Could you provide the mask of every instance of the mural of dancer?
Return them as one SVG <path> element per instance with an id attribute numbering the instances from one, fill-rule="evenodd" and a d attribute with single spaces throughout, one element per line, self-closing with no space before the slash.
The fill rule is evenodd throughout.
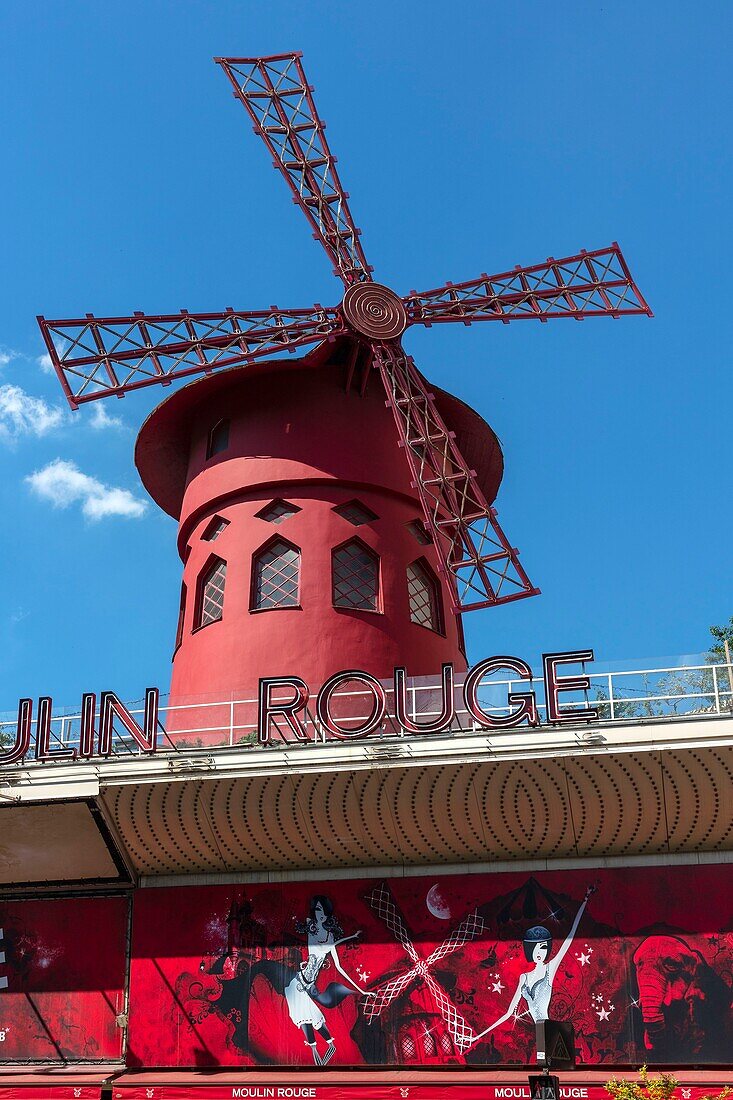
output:
<path id="1" fill-rule="evenodd" d="M 347 997 L 356 993 L 367 997 L 373 995 L 358 985 L 342 967 L 337 948 L 347 942 L 358 939 L 360 931 L 346 937 L 334 914 L 334 908 L 330 899 L 324 895 L 316 895 L 311 899 L 307 921 L 295 927 L 307 936 L 307 957 L 297 969 L 280 962 L 268 960 L 255 963 L 250 972 L 251 984 L 259 974 L 268 981 L 274 991 L 285 998 L 289 1015 L 294 1025 L 302 1030 L 306 1044 L 310 1048 L 315 1065 L 326 1065 L 334 1056 L 336 1044 L 327 1026 L 322 1010 L 336 1007 Z M 318 977 L 331 963 L 350 986 L 334 981 L 320 991 L 316 987 Z M 322 1055 L 318 1049 L 316 1034 L 326 1042 L 326 1048 Z"/>
<path id="2" fill-rule="evenodd" d="M 411 877 L 252 884 L 245 895 L 226 884 L 142 890 L 136 902 L 131 968 L 130 1061 L 136 1066 L 320 1066 L 445 1065 L 530 1065 L 536 1056 L 535 1024 L 552 1017 L 574 1023 L 578 1061 L 584 1065 L 725 1063 L 733 1046 L 733 865 L 602 868 L 590 878 L 585 870 L 561 870 L 530 876 L 522 871 L 440 877 Z M 18 1044 L 18 1023 L 1 1049 L 46 1050 L 34 1033 L 38 1025 L 19 996 L 17 1012 L 27 1019 L 26 1042 Z M 53 1036 L 59 1035 L 66 998 L 78 1003 L 82 990 L 68 982 L 48 992 L 59 1018 Z M 12 914 L 0 908 L 0 925 L 12 944 Z M 0 994 L 3 1014 L 10 1010 L 14 978 Z M 70 943 L 80 926 L 76 916 L 68 922 Z M 38 970 L 36 989 L 42 990 L 49 972 Z M 598 890 L 592 896 L 587 884 L 598 879 Z"/>
<path id="3" fill-rule="evenodd" d="M 535 963 L 533 969 L 522 974 L 506 1012 L 472 1040 L 470 1046 L 474 1046 L 481 1039 L 514 1016 L 522 999 L 526 1002 L 529 1014 L 535 1024 L 548 1019 L 554 981 L 560 965 L 571 946 L 580 921 L 589 899 L 597 887 L 589 886 L 575 917 L 568 935 L 553 959 L 548 962 L 552 947 L 552 935 L 546 927 L 538 925 L 528 929 L 523 938 L 523 949 L 527 961 Z"/>

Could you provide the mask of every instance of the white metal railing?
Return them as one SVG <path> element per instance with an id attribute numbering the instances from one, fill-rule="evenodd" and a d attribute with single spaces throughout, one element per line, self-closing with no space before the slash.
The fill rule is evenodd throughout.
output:
<path id="1" fill-rule="evenodd" d="M 733 716 L 733 664 L 700 663 L 681 666 L 587 673 L 591 683 L 588 691 L 562 692 L 562 706 L 566 709 L 597 708 L 599 723 L 644 722 L 676 718 L 717 718 Z M 256 698 L 233 698 L 214 702 L 202 697 L 183 704 L 160 707 L 158 751 L 183 751 L 221 746 L 246 748 L 258 745 L 258 703 Z M 509 714 L 508 693 L 535 691 L 541 725 L 547 725 L 543 680 L 537 679 L 531 682 L 497 676 L 483 681 L 479 689 L 479 702 L 486 713 L 497 716 Z M 442 712 L 442 689 L 439 677 L 416 677 L 407 681 L 407 714 L 414 722 L 425 723 Z M 363 687 L 352 691 L 343 690 L 334 694 L 334 713 L 346 729 L 358 726 L 368 718 L 373 695 Z M 54 714 L 51 723 L 51 748 L 78 747 L 80 728 L 79 712 Z M 457 675 L 454 690 L 455 717 L 447 733 L 458 734 L 482 729 L 465 707 L 462 690 L 464 674 Z M 369 735 L 373 739 L 415 736 L 402 729 L 394 716 L 394 688 L 391 681 L 383 681 L 388 706 L 382 726 Z M 112 752 L 116 757 L 140 752 L 136 741 L 123 729 L 114 732 Z M 301 717 L 308 739 L 316 741 L 328 740 L 310 706 Z M 14 742 L 17 716 L 0 715 L 0 748 Z M 139 723 L 143 720 L 143 706 L 139 703 L 127 705 L 130 713 Z M 277 723 L 272 722 L 270 742 L 279 743 Z M 34 752 L 35 722 L 32 731 L 30 757 Z M 281 739 L 293 742 L 292 734 Z"/>

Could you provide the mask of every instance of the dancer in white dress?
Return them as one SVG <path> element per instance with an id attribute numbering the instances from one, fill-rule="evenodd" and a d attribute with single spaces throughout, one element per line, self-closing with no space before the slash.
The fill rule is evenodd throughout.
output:
<path id="1" fill-rule="evenodd" d="M 542 926 L 536 926 L 529 929 L 523 939 L 523 947 L 526 959 L 535 964 L 533 970 L 521 974 L 514 994 L 506 1011 L 503 1015 L 473 1039 L 471 1046 L 515 1015 L 521 999 L 525 1000 L 530 1017 L 536 1023 L 549 1019 L 549 1009 L 554 980 L 560 965 L 571 945 L 589 898 L 595 890 L 595 886 L 589 886 L 575 917 L 568 935 L 554 958 L 548 962 L 552 947 L 552 937 L 548 929 Z"/>
<path id="2" fill-rule="evenodd" d="M 269 981 L 273 988 L 284 995 L 292 1022 L 303 1031 L 306 1045 L 310 1047 L 315 1065 L 325 1065 L 330 1061 L 336 1050 L 335 1041 L 329 1031 L 321 1008 L 335 1007 L 347 996 L 357 993 L 366 996 L 372 995 L 356 984 L 341 964 L 337 948 L 342 944 L 358 938 L 361 932 L 345 937 L 335 917 L 332 903 L 326 896 L 318 895 L 311 899 L 308 920 L 297 928 L 307 935 L 308 956 L 297 971 L 291 967 L 268 961 L 256 964 L 252 969 L 252 977 L 260 973 Z M 319 974 L 332 963 L 351 988 L 337 982 L 331 983 L 321 992 L 316 987 Z M 326 1050 L 322 1055 L 318 1052 L 316 1033 L 326 1041 Z"/>

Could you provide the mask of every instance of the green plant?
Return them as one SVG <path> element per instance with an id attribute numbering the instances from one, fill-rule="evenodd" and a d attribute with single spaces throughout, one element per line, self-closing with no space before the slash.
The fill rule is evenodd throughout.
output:
<path id="1" fill-rule="evenodd" d="M 673 1074 L 662 1072 L 656 1075 L 650 1074 L 645 1064 L 638 1071 L 638 1080 L 626 1080 L 613 1077 L 605 1083 L 605 1089 L 614 1100 L 671 1100 L 679 1084 Z M 733 1092 L 731 1088 L 725 1087 L 717 1093 L 704 1096 L 699 1100 L 725 1100 Z"/>

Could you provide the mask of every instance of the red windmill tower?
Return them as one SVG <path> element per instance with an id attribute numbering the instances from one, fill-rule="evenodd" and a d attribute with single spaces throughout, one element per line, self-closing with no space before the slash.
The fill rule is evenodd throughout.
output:
<path id="1" fill-rule="evenodd" d="M 447 393 L 430 387 L 402 348 L 401 337 L 411 325 L 651 314 L 617 245 L 400 297 L 374 281 L 298 53 L 253 59 L 216 58 L 346 289 L 340 304 L 330 307 L 153 315 L 55 320 L 39 319 L 46 346 L 72 409 L 85 402 L 199 374 L 206 376 L 169 396 L 147 419 L 136 442 L 136 465 L 152 499 L 178 520 L 184 575 L 170 703 L 194 696 L 224 699 L 265 676 L 296 672 L 315 686 L 342 668 L 360 668 L 385 679 L 399 663 L 415 676 L 435 672 L 443 660 L 465 668 L 460 636 L 460 613 L 536 594 L 492 507 L 502 475 L 503 459 L 494 433 L 476 413 Z M 271 357 L 310 345 L 316 348 L 295 362 Z"/>

